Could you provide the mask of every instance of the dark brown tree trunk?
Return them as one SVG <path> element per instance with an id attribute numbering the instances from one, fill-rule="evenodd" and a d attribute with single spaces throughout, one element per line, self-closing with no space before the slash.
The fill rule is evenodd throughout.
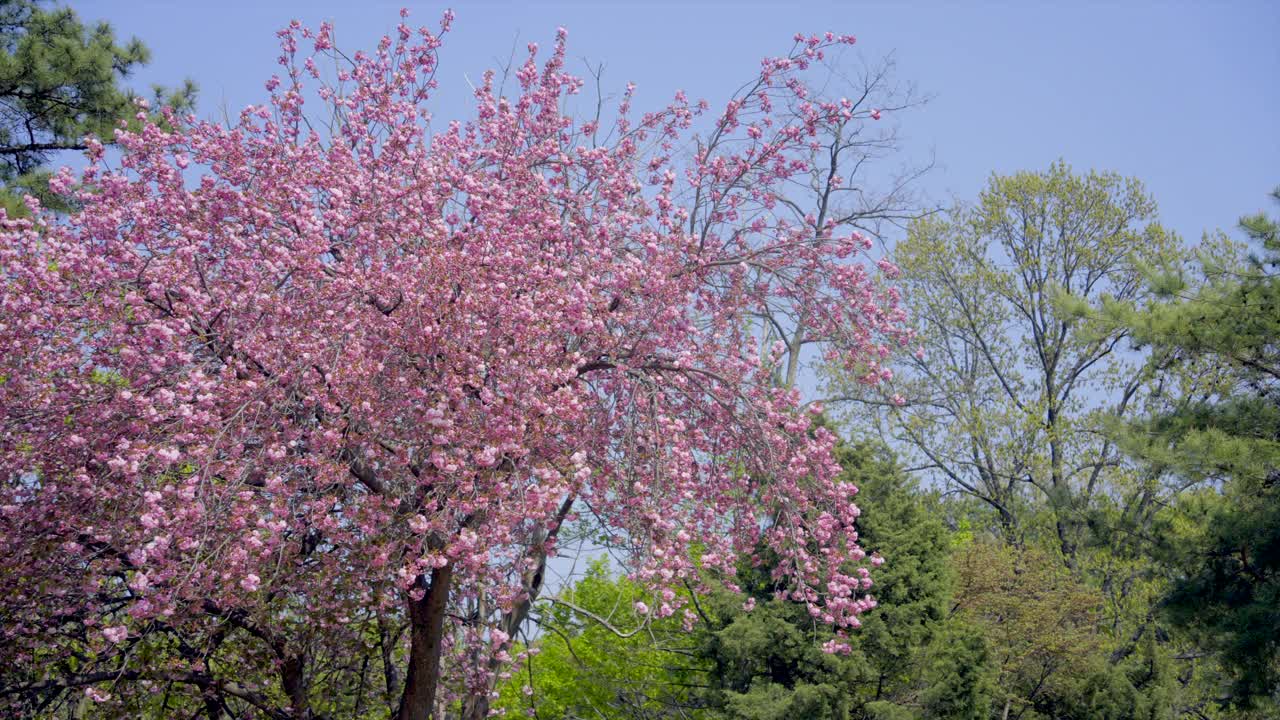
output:
<path id="1" fill-rule="evenodd" d="M 409 600 L 410 638 L 410 653 L 406 680 L 398 711 L 396 715 L 397 720 L 431 720 L 440 674 L 444 622 L 451 585 L 453 571 L 451 565 L 432 570 L 430 584 L 421 600 Z"/>
<path id="2" fill-rule="evenodd" d="M 207 720 L 219 720 L 223 717 L 222 706 L 217 695 L 212 690 L 204 689 L 202 698 L 204 703 L 204 707 Z M 83 717 L 83 714 L 77 712 L 77 717 Z"/>
<path id="3" fill-rule="evenodd" d="M 284 657 L 281 668 L 281 676 L 283 688 L 290 701 L 290 716 L 299 720 L 307 720 L 310 716 L 309 702 L 307 692 L 306 680 L 304 674 L 305 658 L 301 654 Z"/>
<path id="4" fill-rule="evenodd" d="M 380 653 L 384 672 L 386 704 L 389 708 L 401 692 L 399 669 L 394 658 L 394 644 L 398 642 L 399 631 L 389 627 L 380 613 L 378 619 Z"/>

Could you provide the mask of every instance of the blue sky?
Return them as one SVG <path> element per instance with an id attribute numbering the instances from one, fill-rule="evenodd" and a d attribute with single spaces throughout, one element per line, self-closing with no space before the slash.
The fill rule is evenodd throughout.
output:
<path id="1" fill-rule="evenodd" d="M 1141 178 L 1159 202 L 1164 223 L 1194 241 L 1204 229 L 1232 226 L 1240 214 L 1266 208 L 1266 193 L 1280 181 L 1280 13 L 1277 2 L 1025 2 L 864 2 L 786 3 L 782 2 L 512 3 L 458 1 L 454 31 L 443 50 L 437 118 L 465 116 L 465 77 L 475 78 L 530 40 L 548 46 L 558 24 L 570 29 L 570 55 L 604 62 L 606 90 L 637 82 L 639 110 L 661 104 L 678 88 L 716 103 L 753 74 L 761 57 L 785 52 L 795 31 L 857 34 L 857 51 L 870 59 L 893 53 L 900 77 L 934 99 L 901 119 L 907 157 L 919 160 L 933 154 L 939 165 L 920 186 L 937 202 L 973 198 L 991 173 L 1043 168 L 1060 156 L 1079 170 L 1106 169 Z M 102 0 L 70 3 L 85 19 L 109 19 L 121 35 L 136 35 L 153 50 L 153 64 L 134 78 L 136 85 L 192 78 L 201 86 L 200 115 L 213 117 L 265 99 L 262 82 L 276 70 L 276 30 L 295 17 L 310 25 L 332 19 L 343 49 L 369 48 L 398 22 L 398 8 L 408 4 L 415 24 L 434 23 L 446 5 L 433 3 L 235 0 L 214 3 Z"/>
<path id="2" fill-rule="evenodd" d="M 636 82 L 638 111 L 664 104 L 678 88 L 717 104 L 756 71 L 760 57 L 785 53 L 795 32 L 855 33 L 858 51 L 871 60 L 893 53 L 899 78 L 934 98 L 928 105 L 901 118 L 906 159 L 936 158 L 938 166 L 920 185 L 935 203 L 973 199 L 991 173 L 1044 168 L 1060 157 L 1079 170 L 1110 170 L 1142 179 L 1159 203 L 1164 224 L 1194 242 L 1205 229 L 1232 227 L 1241 214 L 1268 208 L 1266 193 L 1280 182 L 1280 2 L 1157 3 L 1153 2 L 856 2 L 652 2 L 501 3 L 457 1 L 454 29 L 443 50 L 436 118 L 466 117 L 466 77 L 474 78 L 532 40 L 548 47 L 558 24 L 570 29 L 570 55 L 605 63 L 606 92 Z M 447 5 L 399 2 L 229 0 L 205 3 L 150 0 L 72 1 L 85 19 L 110 19 L 121 35 L 136 35 L 153 50 L 153 63 L 133 79 L 136 87 L 191 78 L 201 86 L 199 115 L 213 118 L 265 100 L 264 81 L 277 70 L 275 31 L 294 17 L 313 26 L 326 19 L 335 21 L 337 42 L 346 50 L 370 48 L 399 21 L 397 9 L 408 3 L 415 24 L 434 23 Z M 554 587 L 574 572 L 572 553 L 552 564 Z"/>

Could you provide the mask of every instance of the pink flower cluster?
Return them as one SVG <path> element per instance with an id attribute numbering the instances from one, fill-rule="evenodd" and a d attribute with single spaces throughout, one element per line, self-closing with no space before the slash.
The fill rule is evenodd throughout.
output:
<path id="1" fill-rule="evenodd" d="M 895 298 L 855 256 L 866 244 L 851 228 L 779 213 L 789 182 L 806 173 L 810 139 L 827 123 L 847 122 L 841 104 L 811 102 L 801 76 L 824 49 L 852 37 L 801 37 L 794 54 L 766 61 L 756 81 L 716 118 L 680 97 L 663 109 L 635 118 L 629 88 L 608 132 L 561 111 L 583 83 L 564 71 L 565 33 L 543 61 L 534 46 L 516 72 L 517 92 L 502 96 L 489 74 L 475 91 L 475 118 L 428 128 L 426 109 L 448 16 L 438 32 L 406 26 L 329 78 L 318 69 L 339 62 L 328 28 L 282 30 L 284 76 L 269 81 L 270 103 L 246 108 L 232 127 L 177 117 L 115 134 L 123 159 L 112 169 L 96 143 L 82 176 L 54 182 L 81 210 L 0 222 L 0 542 L 5 548 L 0 663 L 22 663 L 66 651 L 48 628 L 68 617 L 99 617 L 107 653 L 152 619 L 178 629 L 236 612 L 280 633 L 318 632 L 334 638 L 373 612 L 401 612 L 443 568 L 451 570 L 450 617 L 479 616 L 480 625 L 450 625 L 448 649 L 460 681 L 475 687 L 493 676 L 468 648 L 507 652 L 484 628 L 503 627 L 540 590 L 529 578 L 555 552 L 559 529 L 574 518 L 598 524 L 632 560 L 632 574 L 664 599 L 639 615 L 669 616 L 684 606 L 678 589 L 708 569 L 733 574 L 734 558 L 764 542 L 778 553 L 778 577 L 821 621 L 848 628 L 871 605 L 856 524 L 855 488 L 838 481 L 831 433 L 812 427 L 796 391 L 777 387 L 752 333 L 765 307 L 804 307 L 808 337 L 824 342 L 829 359 L 861 367 L 908 339 Z M 318 101 L 331 132 L 308 120 L 303 107 Z"/>

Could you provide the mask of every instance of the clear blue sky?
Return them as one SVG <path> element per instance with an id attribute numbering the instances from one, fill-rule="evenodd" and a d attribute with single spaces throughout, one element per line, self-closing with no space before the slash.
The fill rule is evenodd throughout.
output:
<path id="1" fill-rule="evenodd" d="M 558 24 L 570 29 L 570 54 L 606 63 L 606 85 L 616 89 L 633 80 L 640 88 L 638 108 L 657 106 L 678 89 L 717 102 L 754 73 L 760 57 L 786 51 L 793 33 L 833 31 L 858 35 L 858 52 L 874 57 L 893 52 L 902 77 L 936 98 L 903 120 L 907 152 L 918 159 L 934 152 L 940 165 L 922 185 L 935 201 L 973 198 L 990 173 L 1043 167 L 1060 156 L 1078 169 L 1106 169 L 1141 178 L 1159 202 L 1165 224 L 1194 241 L 1205 228 L 1232 226 L 1239 215 L 1267 207 L 1265 195 L 1280 179 L 1280 2 L 884 2 L 790 2 L 512 3 L 457 1 L 455 28 L 442 53 L 442 103 L 436 117 L 453 118 L 463 113 L 464 73 L 472 78 L 508 55 L 515 41 L 548 44 Z M 312 0 L 189 2 L 101 0 L 70 3 L 87 19 L 109 19 L 121 35 L 136 35 L 153 50 L 153 63 L 135 79 L 138 86 L 190 77 L 200 84 L 200 115 L 213 117 L 224 105 L 233 113 L 266 97 L 261 83 L 276 70 L 276 30 L 295 17 L 310 25 L 332 19 L 343 49 L 369 48 L 398 21 L 397 8 L 408 4 L 415 24 L 434 23 L 446 4 Z"/>
<path id="2" fill-rule="evenodd" d="M 1239 215 L 1269 207 L 1265 196 L 1280 180 L 1280 0 L 1252 2 L 1007 2 L 752 2 L 678 2 L 622 3 L 600 0 L 565 3 L 455 2 L 456 25 L 442 52 L 440 105 L 433 110 L 438 119 L 465 115 L 466 75 L 473 79 L 531 40 L 548 47 L 558 24 L 570 29 L 570 55 L 605 63 L 606 90 L 638 84 L 638 111 L 664 104 L 677 88 L 718 103 L 756 71 L 760 57 L 785 53 L 795 32 L 855 33 L 859 51 L 872 59 L 893 52 L 902 78 L 935 99 L 903 120 L 906 151 L 917 160 L 934 153 L 939 165 L 922 185 L 935 202 L 974 198 L 991 173 L 1044 168 L 1060 156 L 1078 169 L 1106 169 L 1141 178 L 1159 202 L 1164 223 L 1194 242 L 1205 229 L 1232 227 Z M 415 24 L 434 24 L 446 5 L 403 1 L 269 0 L 248 1 L 74 0 L 70 3 L 87 19 L 109 19 L 121 35 L 136 35 L 153 50 L 153 63 L 135 78 L 137 87 L 191 78 L 200 84 L 200 115 L 213 118 L 265 100 L 263 81 L 277 70 L 275 30 L 296 18 L 311 26 L 332 19 L 343 49 L 370 48 L 398 22 L 398 8 L 408 4 Z M 574 572 L 573 552 L 551 564 L 553 589 Z"/>

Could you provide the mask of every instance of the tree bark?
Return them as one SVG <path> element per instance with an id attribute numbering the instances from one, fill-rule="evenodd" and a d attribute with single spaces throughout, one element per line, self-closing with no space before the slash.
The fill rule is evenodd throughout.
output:
<path id="1" fill-rule="evenodd" d="M 281 668 L 282 685 L 290 703 L 290 716 L 299 720 L 307 720 L 311 716 L 307 691 L 307 685 L 304 672 L 305 666 L 305 657 L 300 654 L 284 657 Z"/>
<path id="2" fill-rule="evenodd" d="M 409 599 L 410 639 L 410 652 L 407 677 L 396 718 L 400 720 L 428 720 L 432 718 L 440 674 L 444 622 L 451 585 L 453 569 L 450 564 L 432 571 L 429 586 L 420 600 Z"/>

